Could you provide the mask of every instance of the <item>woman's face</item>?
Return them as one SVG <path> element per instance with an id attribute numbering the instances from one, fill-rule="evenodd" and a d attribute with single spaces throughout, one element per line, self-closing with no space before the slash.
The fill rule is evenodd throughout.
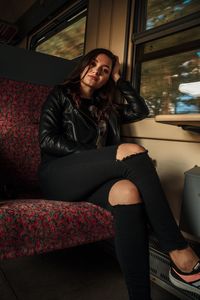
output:
<path id="1" fill-rule="evenodd" d="M 107 55 L 103 54 L 99 54 L 96 58 L 91 61 L 90 65 L 86 66 L 86 67 L 81 74 L 80 79 L 81 77 L 81 87 L 82 91 L 90 89 L 92 93 L 96 89 L 102 88 L 101 87 L 106 84 L 110 76 L 112 69 L 112 61 Z"/>

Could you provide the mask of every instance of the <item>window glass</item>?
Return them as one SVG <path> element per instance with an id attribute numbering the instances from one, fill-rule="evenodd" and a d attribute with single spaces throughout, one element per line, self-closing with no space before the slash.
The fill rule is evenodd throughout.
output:
<path id="1" fill-rule="evenodd" d="M 200 113 L 200 49 L 169 56 L 148 61 L 142 63 L 141 76 L 141 94 L 147 101 L 152 116 L 158 114 L 170 114 L 193 113 Z"/>
<path id="2" fill-rule="evenodd" d="M 146 30 L 165 24 L 169 22 L 190 14 L 200 11 L 200 1 L 198 0 L 166 0 L 162 1 L 158 0 L 148 0 L 147 3 L 147 11 Z"/>
<path id="3" fill-rule="evenodd" d="M 86 24 L 86 18 L 85 16 L 80 19 L 72 24 L 61 31 L 57 33 L 42 43 L 41 43 L 36 47 L 36 51 L 47 54 L 71 60 L 72 59 L 80 56 L 83 55 L 84 51 L 85 28 Z"/>
<path id="4" fill-rule="evenodd" d="M 173 47 L 182 44 L 183 42 L 185 43 L 196 40 L 200 40 L 200 28 L 198 25 L 198 27 L 177 33 L 163 38 L 161 38 L 158 40 L 152 41 L 145 44 L 144 48 L 144 52 L 145 54 L 160 50 L 165 49 L 169 47 Z"/>

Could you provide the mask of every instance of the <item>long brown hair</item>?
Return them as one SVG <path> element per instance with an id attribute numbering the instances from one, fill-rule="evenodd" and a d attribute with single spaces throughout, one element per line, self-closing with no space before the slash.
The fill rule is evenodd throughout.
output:
<path id="1" fill-rule="evenodd" d="M 80 91 L 80 75 L 86 67 L 90 65 L 93 60 L 100 54 L 104 54 L 108 56 L 112 61 L 112 65 L 111 74 L 116 62 L 116 57 L 110 50 L 103 48 L 96 48 L 87 53 L 80 61 L 74 70 L 71 74 L 67 79 L 64 84 L 71 95 L 77 107 L 80 107 L 81 102 Z M 107 119 L 111 111 L 116 109 L 117 104 L 115 102 L 115 83 L 111 75 L 105 85 L 95 91 L 93 96 L 97 107 L 97 120 L 103 119 Z"/>

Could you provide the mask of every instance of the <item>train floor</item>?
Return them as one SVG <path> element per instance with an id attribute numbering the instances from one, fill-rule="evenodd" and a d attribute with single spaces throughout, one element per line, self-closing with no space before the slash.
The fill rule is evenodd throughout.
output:
<path id="1" fill-rule="evenodd" d="M 28 257 L 6 260 L 0 262 L 0 299 L 3 300 L 127 300 L 128 298 L 123 279 L 116 259 L 101 247 L 95 245 L 87 245 L 50 253 Z M 152 282 L 152 300 L 177 300 L 179 299 Z"/>

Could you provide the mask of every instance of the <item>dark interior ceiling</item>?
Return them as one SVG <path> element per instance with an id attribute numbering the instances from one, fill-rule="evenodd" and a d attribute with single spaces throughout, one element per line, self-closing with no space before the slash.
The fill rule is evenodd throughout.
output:
<path id="1" fill-rule="evenodd" d="M 0 0 L 0 44 L 5 44 L 16 45 L 20 43 L 31 31 L 44 22 L 48 19 L 49 20 L 58 12 L 65 7 L 75 1 L 69 0 L 19 0 L 21 1 L 13 0 Z"/>
<path id="2" fill-rule="evenodd" d="M 37 1 L 35 0 L 22 0 L 18 1 L 14 0 L 1 0 L 0 3 L 0 20 L 3 21 L 13 24 L 15 24 L 22 15 Z"/>
<path id="3" fill-rule="evenodd" d="M 14 0 L 1 0 L 0 3 L 0 43 L 3 44 L 10 44 L 15 43 L 18 39 L 18 31 L 19 33 L 18 27 L 16 24 L 19 19 L 25 14 L 36 1 L 37 0 L 22 0 L 18 1 Z"/>

